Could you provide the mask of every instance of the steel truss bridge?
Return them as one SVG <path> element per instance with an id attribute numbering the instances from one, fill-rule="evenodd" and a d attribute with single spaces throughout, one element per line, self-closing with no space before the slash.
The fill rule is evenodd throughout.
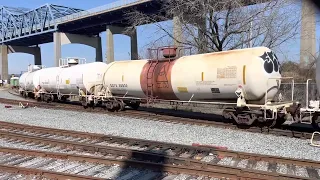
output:
<path id="1" fill-rule="evenodd" d="M 24 8 L 19 8 L 3 6 L 0 10 L 1 15 L 0 18 L 1 23 L 0 26 L 0 33 L 1 43 L 7 43 L 13 40 L 35 35 L 43 35 L 57 30 L 57 24 L 65 19 L 64 17 L 74 13 L 83 12 L 83 10 L 79 9 L 50 4 L 46 4 L 42 6 L 32 10 Z"/>
<path id="2" fill-rule="evenodd" d="M 21 8 L 2 6 L 0 10 L 0 40 L 1 44 L 9 45 L 28 46 L 51 42 L 53 41 L 53 32 L 60 31 L 66 32 L 73 31 L 70 33 L 92 35 L 92 33 L 97 34 L 105 30 L 105 27 L 97 29 L 98 26 L 110 24 L 112 19 L 112 23 L 120 23 L 119 21 L 123 20 L 123 11 L 134 7 L 140 9 L 145 7 L 145 6 L 157 4 L 155 0 L 122 0 L 92 9 L 86 10 L 51 4 L 46 4 L 34 9 Z M 78 31 L 74 31 L 71 26 L 77 27 Z M 155 5 L 153 10 L 157 10 Z"/>

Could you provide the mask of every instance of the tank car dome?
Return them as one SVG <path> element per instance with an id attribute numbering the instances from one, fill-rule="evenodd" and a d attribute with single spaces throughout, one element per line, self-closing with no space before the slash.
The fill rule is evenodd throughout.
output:
<path id="1" fill-rule="evenodd" d="M 32 70 L 40 70 L 42 68 L 38 65 L 33 65 L 32 68 Z"/>
<path id="2" fill-rule="evenodd" d="M 69 60 L 68 58 L 68 64 L 78 64 L 78 59 L 74 58 L 70 58 Z"/>

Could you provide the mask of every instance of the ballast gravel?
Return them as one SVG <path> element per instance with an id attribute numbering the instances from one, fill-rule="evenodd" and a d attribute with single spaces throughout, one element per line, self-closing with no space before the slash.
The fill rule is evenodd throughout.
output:
<path id="1" fill-rule="evenodd" d="M 8 90 L 9 89 L 0 88 L 0 98 L 10 99 L 17 100 L 29 100 L 27 99 L 26 99 L 22 97 L 17 96 L 9 93 Z"/>
<path id="2" fill-rule="evenodd" d="M 310 146 L 308 139 L 306 140 L 282 137 L 232 130 L 218 128 L 193 125 L 172 124 L 170 123 L 145 120 L 123 117 L 112 116 L 104 114 L 97 114 L 91 113 L 35 108 L 29 108 L 23 109 L 13 105 L 12 108 L 4 108 L 5 104 L 0 104 L 0 116 L 2 121 L 12 122 L 40 126 L 63 129 L 106 134 L 134 138 L 144 139 L 190 145 L 196 143 L 219 146 L 224 146 L 231 150 L 254 153 L 294 158 L 305 159 L 320 161 L 320 148 Z"/>

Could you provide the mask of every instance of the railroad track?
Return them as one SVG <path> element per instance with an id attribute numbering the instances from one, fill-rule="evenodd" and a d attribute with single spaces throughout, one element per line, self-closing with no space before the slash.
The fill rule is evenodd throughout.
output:
<path id="1" fill-rule="evenodd" d="M 132 159 L 142 162 L 149 162 L 155 164 L 170 165 L 189 168 L 188 172 L 183 173 L 193 172 L 190 169 L 197 169 L 196 175 L 206 175 L 214 177 L 227 177 L 232 179 L 243 178 L 274 179 L 320 179 L 320 163 L 315 161 L 284 158 L 264 155 L 230 151 L 225 149 L 210 147 L 191 146 L 128 138 L 98 134 L 48 128 L 10 123 L 4 122 L 0 122 L 0 138 L 2 144 L 7 144 L 14 145 L 21 148 L 45 151 L 55 151 L 63 149 L 69 155 L 81 155 L 86 154 L 98 158 L 105 157 L 106 154 L 112 155 L 116 154 L 116 159 L 128 160 Z M 206 172 L 200 172 L 201 169 Z M 172 172 L 181 172 L 173 170 Z"/>
<path id="2" fill-rule="evenodd" d="M 90 108 L 85 109 L 77 103 L 70 103 L 66 104 L 58 103 L 52 103 L 38 102 L 33 100 L 31 101 L 25 101 L 8 99 L 0 98 L 0 103 L 3 103 L 17 105 L 21 102 L 24 105 L 28 103 L 30 107 L 38 107 L 50 109 L 56 109 L 76 111 L 85 112 L 97 113 L 101 113 L 110 115 L 115 116 L 122 116 L 148 120 L 159 121 L 171 123 L 177 123 L 195 125 L 206 126 L 210 126 L 229 129 L 240 130 L 248 132 L 268 134 L 279 136 L 283 136 L 296 138 L 307 139 L 311 139 L 313 131 L 309 129 L 301 129 L 296 127 L 284 126 L 277 128 L 264 128 L 253 126 L 249 128 L 240 128 L 232 123 L 228 121 L 218 120 L 211 117 L 210 118 L 210 114 L 200 114 L 194 115 L 193 113 L 183 112 L 178 112 L 166 110 L 165 109 L 141 108 L 137 110 L 133 110 L 127 109 L 126 111 L 114 112 L 109 112 L 99 107 L 94 109 Z M 203 118 L 204 115 L 207 118 Z M 15 95 L 17 94 L 10 92 Z"/>
<path id="3" fill-rule="evenodd" d="M 0 151 L 1 158 L 0 159 L 0 169 L 3 171 L 7 171 L 8 175 L 13 175 L 9 173 L 17 171 L 22 172 L 26 175 L 30 174 L 34 175 L 38 174 L 42 174 L 42 178 L 75 179 L 96 179 L 115 178 L 124 179 L 135 178 L 152 179 L 162 179 L 170 177 L 185 176 L 196 178 L 202 177 L 211 178 L 212 173 L 215 177 L 218 174 L 222 175 L 225 173 L 214 170 L 212 171 L 208 168 L 204 170 L 194 166 L 186 165 L 180 163 L 180 166 L 174 165 L 155 163 L 126 159 L 119 159 L 109 156 L 108 158 L 102 157 L 96 157 L 85 155 L 79 155 L 54 152 L 47 152 L 35 150 L 31 150 L 12 148 L 1 148 Z M 226 174 L 226 176 L 231 176 L 230 174 Z M 111 154 L 116 156 L 116 153 Z M 237 175 L 233 175 L 234 178 Z"/>

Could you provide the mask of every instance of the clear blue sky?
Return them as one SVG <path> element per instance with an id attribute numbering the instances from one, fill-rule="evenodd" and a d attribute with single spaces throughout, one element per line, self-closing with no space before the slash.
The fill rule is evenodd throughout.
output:
<path id="1" fill-rule="evenodd" d="M 107 4 L 116 1 L 114 0 L 92 0 L 88 1 L 84 0 L 1 0 L 0 5 L 15 7 L 23 7 L 32 9 L 47 3 L 60 5 L 78 8 L 86 10 Z M 62 45 L 62 57 L 74 56 L 83 57 L 87 59 L 90 62 L 94 61 L 95 57 L 95 51 L 93 48 L 83 45 L 75 44 Z M 33 55 L 26 54 L 20 53 L 9 54 L 9 73 L 19 73 L 26 70 L 28 64 L 33 64 L 34 60 Z M 130 51 L 130 40 L 128 36 L 122 35 L 114 35 L 115 51 L 115 60 L 123 60 L 130 59 L 129 53 Z M 146 44 L 160 37 L 153 25 L 145 25 L 145 26 L 138 27 L 137 35 L 138 33 L 138 51 L 140 52 Z M 48 43 L 40 45 L 41 49 L 42 60 L 42 64 L 50 67 L 54 65 L 53 43 Z M 300 42 L 298 41 L 285 45 L 283 48 L 285 53 L 290 53 L 290 58 L 299 59 L 299 54 Z M 106 39 L 105 32 L 100 34 L 102 39 L 103 58 L 105 62 L 106 44 Z M 281 54 L 277 56 L 281 59 L 285 58 Z M 318 23 L 317 24 L 317 35 L 318 33 Z M 316 20 L 320 19 L 318 16 Z M 317 49 L 318 52 L 318 46 Z"/>

